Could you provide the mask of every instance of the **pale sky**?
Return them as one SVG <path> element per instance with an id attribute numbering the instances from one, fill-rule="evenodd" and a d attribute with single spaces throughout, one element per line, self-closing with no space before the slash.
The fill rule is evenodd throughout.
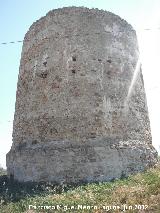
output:
<path id="1" fill-rule="evenodd" d="M 160 119 L 160 47 L 160 0 L 44 0 L 29 0 L 25 1 L 19 0 L 0 0 L 0 25 L 1 29 L 0 38 L 0 43 L 23 40 L 25 34 L 32 23 L 44 15 L 50 10 L 66 6 L 83 6 L 91 8 L 97 8 L 106 10 L 115 13 L 132 25 L 137 32 L 141 56 L 142 68 L 146 92 L 152 132 L 153 144 L 156 148 L 160 150 L 160 127 L 159 123 Z M 10 149 L 12 142 L 12 125 L 14 114 L 16 91 L 20 60 L 22 45 L 21 43 L 8 44 L 4 45 L 0 44 L 0 56 L 1 60 L 0 77 L 0 164 L 5 168 L 5 159 L 6 154 Z"/>

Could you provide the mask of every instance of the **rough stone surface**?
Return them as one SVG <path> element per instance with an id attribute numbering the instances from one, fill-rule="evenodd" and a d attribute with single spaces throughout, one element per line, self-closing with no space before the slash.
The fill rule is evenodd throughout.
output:
<path id="1" fill-rule="evenodd" d="M 137 66 L 139 54 L 137 43 L 136 33 L 128 23 L 119 17 L 109 12 L 94 9 L 70 7 L 51 11 L 44 17 L 34 23 L 25 36 L 22 52 L 18 82 L 13 132 L 13 143 L 10 151 L 7 155 L 7 166 L 8 174 L 20 181 L 53 181 L 58 182 L 101 181 L 114 179 L 144 170 L 155 164 L 157 160 L 157 153 L 151 143 L 151 136 L 146 99 L 141 70 L 139 67 L 134 83 L 133 78 Z"/>

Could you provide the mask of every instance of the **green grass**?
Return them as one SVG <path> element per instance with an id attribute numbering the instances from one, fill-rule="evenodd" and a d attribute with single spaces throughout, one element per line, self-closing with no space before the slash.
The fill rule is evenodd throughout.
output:
<path id="1" fill-rule="evenodd" d="M 160 162 L 156 167 L 149 170 L 143 173 L 134 175 L 124 179 L 118 180 L 112 182 L 96 183 L 77 185 L 55 185 L 44 183 L 36 184 L 38 183 L 20 183 L 9 180 L 3 171 L 0 177 L 0 213 L 19 213 L 24 212 L 28 213 L 41 212 L 74 212 L 72 213 L 81 212 L 91 212 L 95 213 L 108 212 L 121 212 L 121 210 L 112 210 L 114 209 L 107 210 L 103 210 L 103 206 L 111 206 L 112 209 L 114 205 L 115 206 L 119 206 L 122 208 L 124 204 L 133 208 L 135 208 L 135 205 L 139 205 L 138 208 L 143 208 L 142 204 L 146 209 L 141 211 L 136 209 L 132 210 L 127 210 L 124 212 L 131 212 L 135 213 L 137 212 L 160 213 Z M 51 206 L 62 205 L 60 210 L 29 210 L 29 205 L 44 206 Z M 67 210 L 67 211 L 64 210 L 65 206 L 71 207 L 72 206 L 77 207 L 78 205 L 82 205 L 84 209 L 86 205 L 90 206 L 90 210 L 82 209 Z M 91 206 L 96 206 L 99 208 L 97 210 L 92 208 Z"/>

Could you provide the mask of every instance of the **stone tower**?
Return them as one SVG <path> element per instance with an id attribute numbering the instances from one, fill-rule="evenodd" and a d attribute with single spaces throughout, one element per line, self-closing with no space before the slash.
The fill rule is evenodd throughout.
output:
<path id="1" fill-rule="evenodd" d="M 51 11 L 31 26 L 24 39 L 18 80 L 13 133 L 13 143 L 10 151 L 7 155 L 7 165 L 8 175 L 19 181 L 45 181 L 62 182 L 101 181 L 114 179 L 144 170 L 155 164 L 157 160 L 157 153 L 151 143 L 151 136 L 146 99 L 142 75 L 138 60 L 139 56 L 136 34 L 132 27 L 125 21 L 112 13 L 96 9 L 69 7 Z"/>

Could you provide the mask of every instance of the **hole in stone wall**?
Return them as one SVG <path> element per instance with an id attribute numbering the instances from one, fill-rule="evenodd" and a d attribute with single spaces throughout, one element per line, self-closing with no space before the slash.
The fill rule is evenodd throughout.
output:
<path id="1" fill-rule="evenodd" d="M 43 62 L 43 64 L 46 68 L 47 63 L 48 62 Z"/>
<path id="2" fill-rule="evenodd" d="M 50 134 L 57 134 L 58 132 L 56 128 L 51 128 L 50 130 Z"/>
<path id="3" fill-rule="evenodd" d="M 112 62 L 111 59 L 108 59 L 107 62 L 110 63 Z"/>
<path id="4" fill-rule="evenodd" d="M 72 56 L 72 61 L 76 61 L 76 56 Z"/>
<path id="5" fill-rule="evenodd" d="M 44 79 L 45 78 L 47 77 L 47 73 L 43 73 L 39 76 Z"/>
<path id="6" fill-rule="evenodd" d="M 33 140 L 32 143 L 32 145 L 34 145 L 38 143 L 38 141 L 37 140 Z"/>
<path id="7" fill-rule="evenodd" d="M 73 69 L 72 72 L 74 74 L 77 72 Z"/>
<path id="8" fill-rule="evenodd" d="M 96 132 L 91 132 L 90 134 L 90 138 L 96 138 Z"/>
<path id="9" fill-rule="evenodd" d="M 103 61 L 101 60 L 103 59 L 98 59 L 99 62 Z"/>

